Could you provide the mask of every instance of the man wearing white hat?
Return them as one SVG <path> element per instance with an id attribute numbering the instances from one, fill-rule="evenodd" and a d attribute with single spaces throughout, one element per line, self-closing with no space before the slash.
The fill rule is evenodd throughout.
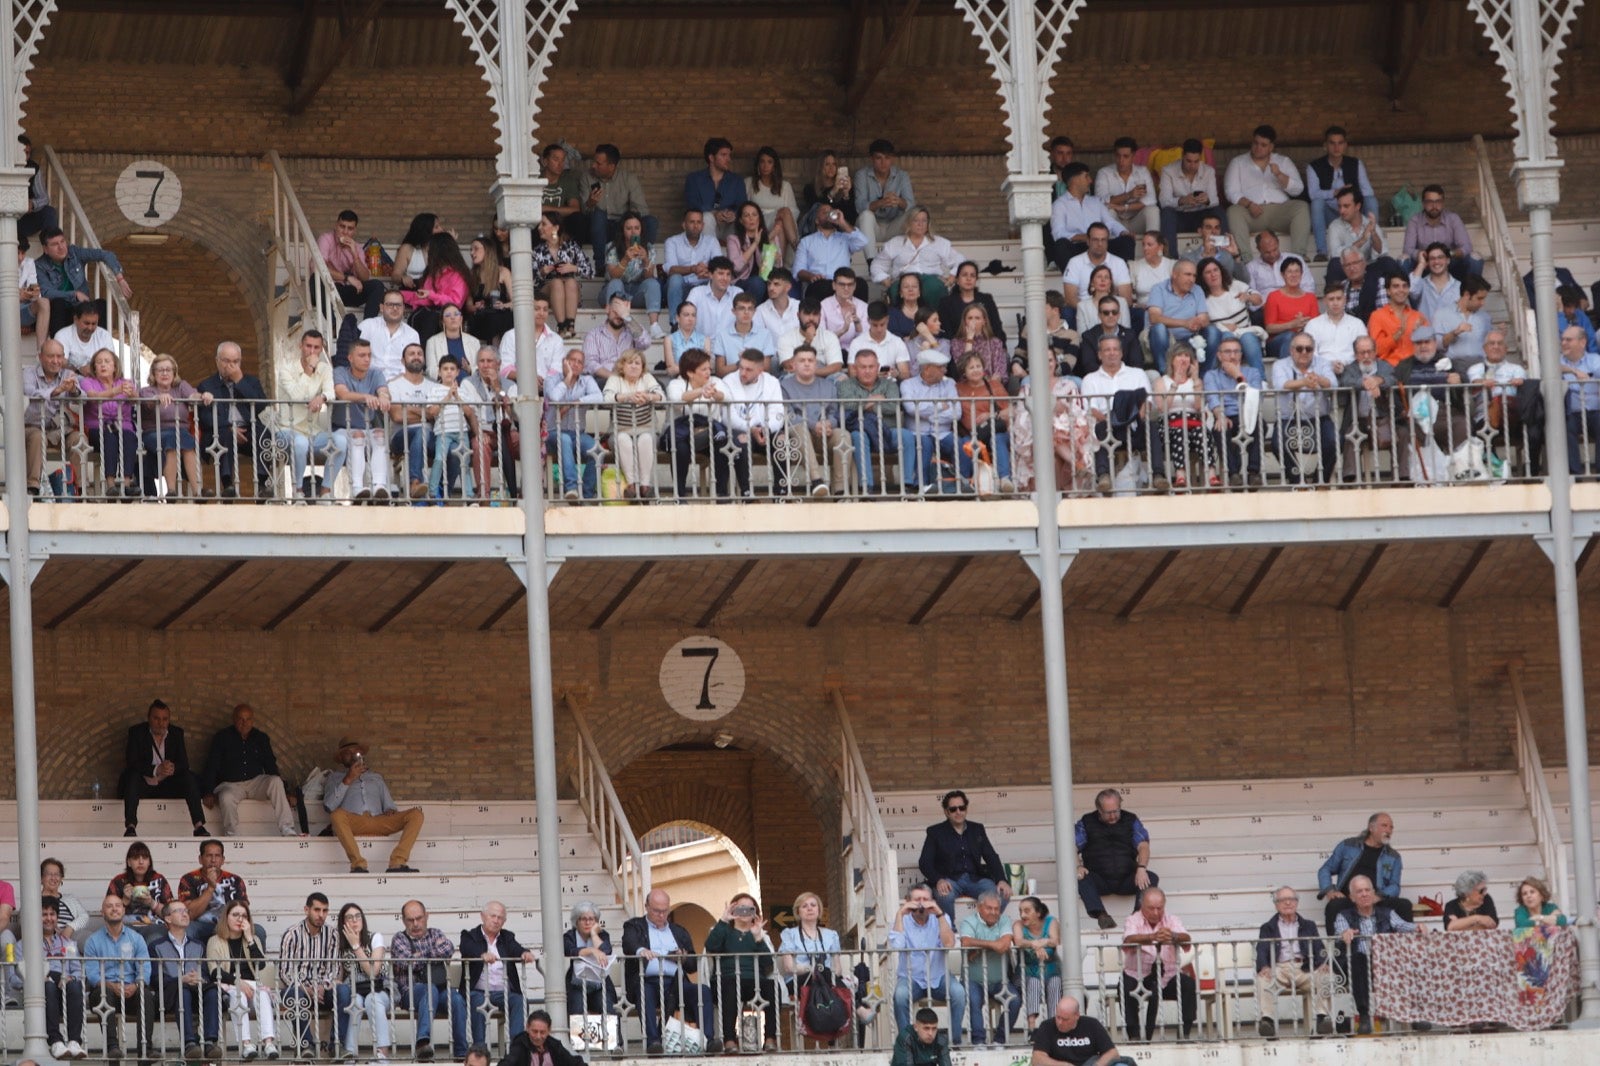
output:
<path id="1" fill-rule="evenodd" d="M 956 458 L 956 441 L 953 429 L 959 414 L 959 402 L 955 383 L 945 376 L 950 356 L 938 348 L 921 350 L 917 357 L 919 375 L 907 379 L 900 387 L 905 419 L 900 432 L 900 451 L 902 475 L 907 491 L 928 491 L 936 484 L 935 461 L 941 458 L 954 465 Z"/>
<path id="2" fill-rule="evenodd" d="M 351 873 L 367 873 L 366 861 L 356 841 L 356 836 L 388 836 L 398 832 L 402 835 L 391 854 L 386 873 L 417 873 L 408 864 L 409 855 L 423 827 L 424 813 L 418 806 L 399 812 L 381 775 L 368 769 L 362 743 L 349 736 L 339 739 L 337 761 L 346 771 L 331 770 L 327 774 L 324 791 L 324 805 L 330 813 L 331 825 L 349 860 Z"/>

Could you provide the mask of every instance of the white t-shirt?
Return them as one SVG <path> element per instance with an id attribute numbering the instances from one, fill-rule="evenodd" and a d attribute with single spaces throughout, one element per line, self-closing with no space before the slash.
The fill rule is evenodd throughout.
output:
<path id="1" fill-rule="evenodd" d="M 407 405 L 429 405 L 442 403 L 448 391 L 442 383 L 425 378 L 421 383 L 414 383 L 402 374 L 389 380 L 388 387 L 392 403 Z M 435 433 L 460 432 L 465 429 L 465 421 L 458 408 L 442 406 L 433 425 Z M 449 428 L 452 423 L 457 428 Z"/>
<path id="2" fill-rule="evenodd" d="M 33 257 L 23 257 L 19 265 L 19 293 L 33 285 L 37 284 L 37 271 L 36 262 Z"/>
<path id="3" fill-rule="evenodd" d="M 764 302 L 756 309 L 754 324 L 759 328 L 764 329 L 772 338 L 780 338 L 790 331 L 798 328 L 798 302 L 791 293 L 785 311 L 779 312 L 771 300 Z"/>
<path id="4" fill-rule="evenodd" d="M 1365 325 L 1358 317 L 1346 313 L 1336 324 L 1328 314 L 1318 315 L 1307 323 L 1305 330 L 1317 343 L 1316 357 L 1325 360 L 1339 368 L 1354 362 L 1353 346 L 1357 338 L 1369 335 Z"/>
<path id="5" fill-rule="evenodd" d="M 1098 266 L 1107 266 L 1111 270 L 1114 286 L 1131 285 L 1131 280 L 1127 262 L 1119 257 L 1108 253 L 1103 263 L 1097 264 L 1091 262 L 1087 251 L 1070 259 L 1063 274 L 1063 284 L 1070 284 L 1076 287 L 1080 297 L 1087 293 L 1090 276 Z"/>
<path id="6" fill-rule="evenodd" d="M 385 320 L 380 317 L 373 317 L 362 321 L 359 328 L 360 337 L 370 343 L 373 352 L 372 367 L 389 379 L 402 375 L 404 370 L 402 355 L 408 345 L 421 343 L 417 331 L 403 321 L 392 335 Z"/>
<path id="7" fill-rule="evenodd" d="M 884 372 L 892 372 L 897 364 L 910 365 L 910 355 L 903 340 L 892 333 L 887 333 L 882 341 L 874 341 L 868 333 L 863 333 L 850 343 L 847 362 L 852 367 L 858 352 L 864 349 L 872 350 L 878 355 L 880 370 Z"/>
<path id="8" fill-rule="evenodd" d="M 80 340 L 75 324 L 65 326 L 54 335 L 53 339 L 62 344 L 69 366 L 75 370 L 81 370 L 88 366 L 95 352 L 105 347 L 117 352 L 117 345 L 111 334 L 102 326 L 97 326 L 88 341 Z"/>

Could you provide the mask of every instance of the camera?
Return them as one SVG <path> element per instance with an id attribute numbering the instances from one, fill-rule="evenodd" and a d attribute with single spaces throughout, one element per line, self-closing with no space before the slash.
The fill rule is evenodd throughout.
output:
<path id="1" fill-rule="evenodd" d="M 749 918 L 754 917 L 756 913 L 756 907 L 747 904 L 734 907 L 731 913 L 736 917 Z"/>

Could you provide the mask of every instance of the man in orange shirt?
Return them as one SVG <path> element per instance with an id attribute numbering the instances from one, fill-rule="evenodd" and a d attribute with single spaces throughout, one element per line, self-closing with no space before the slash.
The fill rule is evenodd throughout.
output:
<path id="1" fill-rule="evenodd" d="M 1429 325 L 1426 317 L 1412 308 L 1409 301 L 1410 279 L 1403 273 L 1392 273 L 1386 280 L 1385 288 L 1389 303 L 1374 310 L 1367 321 L 1368 331 L 1376 344 L 1378 357 L 1394 367 L 1414 354 L 1413 335 L 1417 328 Z"/>

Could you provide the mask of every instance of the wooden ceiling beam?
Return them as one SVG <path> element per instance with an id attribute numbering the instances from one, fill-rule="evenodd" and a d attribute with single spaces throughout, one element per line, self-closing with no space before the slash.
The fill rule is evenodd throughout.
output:
<path id="1" fill-rule="evenodd" d="M 709 628 L 716 617 L 750 576 L 757 564 L 757 560 L 749 560 L 743 563 L 707 608 L 696 624 L 696 628 L 703 629 Z"/>
<path id="2" fill-rule="evenodd" d="M 619 591 L 587 627 L 593 631 L 601 629 L 620 609 L 627 599 L 656 565 L 655 561 L 647 560 L 640 565 L 624 584 Z"/>
<path id="3" fill-rule="evenodd" d="M 859 557 L 853 557 L 848 560 L 806 624 L 808 628 L 817 628 L 864 561 Z"/>
<path id="4" fill-rule="evenodd" d="M 293 92 L 287 110 L 291 116 L 298 116 L 308 108 L 332 74 L 343 64 L 359 39 L 374 22 L 390 0 L 367 0 L 365 7 L 344 28 L 334 52 Z"/>
<path id="5" fill-rule="evenodd" d="M 1341 599 L 1336 609 L 1341 613 L 1348 610 L 1370 578 L 1386 550 L 1387 544 L 1377 544 L 1368 556 L 1347 592 Z"/>
<path id="6" fill-rule="evenodd" d="M 369 633 L 377 634 L 389 625 L 435 584 L 455 565 L 454 561 L 445 561 L 436 566 L 397 603 L 369 628 Z"/>
<path id="7" fill-rule="evenodd" d="M 1126 621 L 1130 619 L 1136 609 L 1154 588 L 1159 581 L 1175 562 L 1180 554 L 1178 549 L 1167 551 L 1165 554 L 1143 581 L 1116 616 L 1119 620 Z"/>
<path id="8" fill-rule="evenodd" d="M 143 560 L 135 559 L 123 565 L 66 608 L 45 624 L 42 628 L 48 631 L 54 630 L 97 599 L 140 566 Z"/>
<path id="9" fill-rule="evenodd" d="M 230 579 L 247 564 L 248 560 L 233 560 L 193 595 L 154 626 L 156 630 L 164 630 L 168 629 Z"/>
<path id="10" fill-rule="evenodd" d="M 272 632 L 314 597 L 325 586 L 351 566 L 351 560 L 342 560 L 335 563 L 324 573 L 322 577 L 310 585 L 277 615 L 261 627 L 263 631 Z"/>
<path id="11" fill-rule="evenodd" d="M 292 91 L 297 90 L 304 80 L 317 20 L 318 0 L 302 0 L 303 4 L 300 18 L 295 33 L 295 42 L 290 54 L 284 76 L 285 85 Z"/>
<path id="12" fill-rule="evenodd" d="M 911 625 L 920 625 L 960 576 L 974 562 L 974 556 L 967 555 L 959 557 L 931 594 L 907 622 Z"/>
<path id="13" fill-rule="evenodd" d="M 844 107 L 845 114 L 853 116 L 870 91 L 909 28 L 920 5 L 920 0 L 905 0 L 904 6 L 898 18 L 894 20 L 891 27 L 886 23 L 885 37 L 868 67 L 858 75 L 852 70 L 852 81 Z"/>
<path id="14" fill-rule="evenodd" d="M 1441 609 L 1450 609 L 1484 559 L 1492 544 L 1491 540 L 1486 539 L 1478 542 L 1462 569 L 1438 604 Z"/>
<path id="15" fill-rule="evenodd" d="M 1274 546 L 1269 551 L 1238 598 L 1229 610 L 1230 615 L 1239 616 L 1264 581 L 1284 550 L 1282 546 Z"/>

